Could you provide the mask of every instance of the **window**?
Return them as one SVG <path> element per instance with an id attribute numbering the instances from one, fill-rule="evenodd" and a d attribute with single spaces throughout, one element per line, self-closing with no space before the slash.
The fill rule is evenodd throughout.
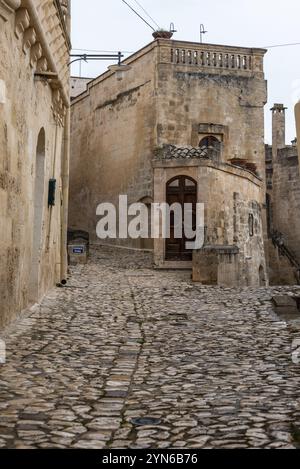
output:
<path id="1" fill-rule="evenodd" d="M 200 149 L 206 152 L 208 157 L 212 159 L 217 161 L 220 159 L 221 149 L 221 142 L 214 136 L 207 136 L 201 140 L 199 145 Z"/>

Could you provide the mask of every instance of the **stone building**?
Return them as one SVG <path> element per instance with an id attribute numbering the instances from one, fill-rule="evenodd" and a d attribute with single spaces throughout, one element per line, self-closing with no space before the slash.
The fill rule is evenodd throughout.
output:
<path id="1" fill-rule="evenodd" d="M 67 0 L 0 0 L 0 233 L 0 327 L 7 323 L 27 306 L 36 302 L 57 282 L 66 276 L 66 241 L 69 159 L 69 42 L 70 12 Z"/>
<path id="2" fill-rule="evenodd" d="M 299 156 L 300 152 L 300 101 L 296 104 L 295 109 L 296 127 L 297 136 L 298 154 Z"/>
<path id="3" fill-rule="evenodd" d="M 78 96 L 87 90 L 87 85 L 91 80 L 91 78 L 77 77 L 73 76 L 75 77 L 71 77 L 70 90 L 70 98 L 72 99 Z"/>
<path id="4" fill-rule="evenodd" d="M 96 228 L 97 223 L 96 208 L 102 202 L 110 202 L 117 205 L 119 194 L 128 194 L 128 203 L 143 201 L 149 208 L 152 202 L 205 203 L 205 249 L 194 254 L 194 279 L 209 283 L 256 286 L 268 282 L 264 241 L 265 197 L 264 106 L 266 102 L 266 86 L 263 63 L 265 50 L 185 42 L 159 38 L 123 61 L 124 71 L 114 67 L 87 84 L 87 91 L 73 100 L 71 115 L 70 228 L 88 230 L 92 242 L 97 243 Z M 171 237 L 167 239 L 116 239 L 117 245 L 141 249 L 154 249 L 154 260 L 157 267 L 192 267 L 192 252 L 187 250 L 184 240 L 175 239 L 171 228 Z M 230 270 L 230 275 L 223 275 Z"/>
<path id="5" fill-rule="evenodd" d="M 300 178 L 297 139 L 294 140 L 291 145 L 286 145 L 286 107 L 282 104 L 274 104 L 272 110 L 272 146 L 266 144 L 266 157 L 268 224 L 270 280 L 271 284 L 294 284 L 300 282 L 299 270 L 300 268 Z"/>

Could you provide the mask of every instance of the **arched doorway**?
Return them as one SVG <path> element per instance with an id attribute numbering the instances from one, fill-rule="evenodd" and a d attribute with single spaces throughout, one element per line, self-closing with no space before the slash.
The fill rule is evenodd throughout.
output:
<path id="1" fill-rule="evenodd" d="M 39 298 L 39 279 L 42 244 L 42 230 L 43 218 L 44 196 L 45 177 L 44 173 L 45 169 L 45 130 L 42 128 L 39 133 L 36 150 L 35 179 L 33 197 L 34 209 L 33 222 L 32 255 L 30 277 L 30 301 L 37 301 Z"/>
<path id="2" fill-rule="evenodd" d="M 194 231 L 196 227 L 196 215 L 197 193 L 197 182 L 190 177 L 182 175 L 173 178 L 167 183 L 166 192 L 166 202 L 170 207 L 174 204 L 180 204 L 182 209 L 182 227 L 184 227 L 184 204 L 192 204 L 192 223 Z M 183 261 L 192 260 L 192 251 L 186 249 L 186 242 L 192 240 L 186 238 L 184 230 L 181 238 L 175 238 L 175 217 L 173 212 L 171 212 L 170 221 L 170 238 L 166 239 L 166 245 L 165 254 L 166 260 L 179 260 Z"/>

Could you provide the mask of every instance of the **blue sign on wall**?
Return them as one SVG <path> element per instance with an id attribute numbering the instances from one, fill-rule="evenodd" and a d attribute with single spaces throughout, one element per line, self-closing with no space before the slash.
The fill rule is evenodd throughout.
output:
<path id="1" fill-rule="evenodd" d="M 84 247 L 76 247 L 74 248 L 73 249 L 73 253 L 76 254 L 83 254 L 84 252 Z"/>

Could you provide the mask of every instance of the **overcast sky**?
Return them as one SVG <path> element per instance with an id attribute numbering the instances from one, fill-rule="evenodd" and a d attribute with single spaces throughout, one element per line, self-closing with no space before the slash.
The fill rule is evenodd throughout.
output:
<path id="1" fill-rule="evenodd" d="M 300 0 L 295 0 L 169 0 L 137 0 L 161 27 L 169 29 L 172 21 L 178 31 L 173 39 L 199 42 L 199 26 L 203 22 L 208 32 L 203 40 L 209 43 L 253 47 L 264 47 L 281 44 L 300 43 Z M 102 51 L 123 51 L 134 52 L 152 40 L 151 29 L 135 16 L 121 0 L 72 0 L 72 40 L 73 48 Z M 271 143 L 271 122 L 269 110 L 274 102 L 283 103 L 288 107 L 287 116 L 287 144 L 295 137 L 294 113 L 293 108 L 295 102 L 300 99 L 300 45 L 286 47 L 270 48 L 265 58 L 265 69 L 269 92 L 269 101 L 266 107 L 266 142 Z M 82 76 L 94 77 L 102 73 L 110 63 L 92 62 L 88 64 L 83 63 L 81 71 Z M 125 0 L 130 4 L 145 16 L 134 0 Z M 79 75 L 79 64 L 75 64 L 71 72 L 75 75 Z"/>

